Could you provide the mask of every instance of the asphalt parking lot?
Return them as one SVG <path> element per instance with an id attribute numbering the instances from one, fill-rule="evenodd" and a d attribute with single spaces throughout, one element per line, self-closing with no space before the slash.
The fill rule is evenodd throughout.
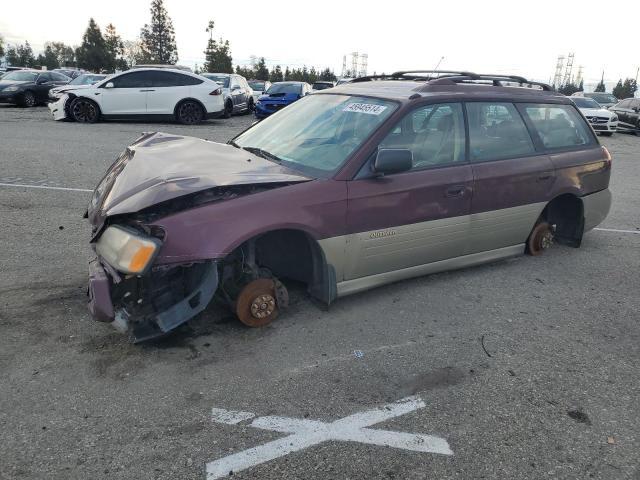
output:
<path id="1" fill-rule="evenodd" d="M 410 397 L 415 408 L 371 426 L 375 429 L 402 433 L 443 438 L 450 449 L 394 448 L 358 441 L 327 440 L 232 474 L 240 479 L 640 479 L 640 232 L 640 137 L 620 134 L 602 140 L 614 157 L 611 187 L 614 197 L 612 212 L 600 229 L 586 235 L 581 249 L 556 246 L 541 257 L 521 257 L 480 267 L 414 279 L 338 300 L 327 312 L 295 290 L 289 310 L 266 329 L 248 329 L 229 317 L 206 313 L 169 338 L 152 344 L 132 345 L 109 326 L 92 321 L 85 308 L 89 226 L 82 216 L 92 189 L 119 152 L 143 131 L 166 131 L 224 142 L 254 121 L 249 115 L 187 127 L 166 123 L 105 123 L 89 125 L 52 122 L 46 108 L 24 109 L 0 105 L 0 447 L 0 479 L 205 479 L 208 467 L 233 470 L 229 456 L 286 436 L 275 428 L 255 428 L 249 415 L 212 415 L 213 408 L 327 423 L 391 403 L 379 412 L 392 412 L 396 401 Z"/>

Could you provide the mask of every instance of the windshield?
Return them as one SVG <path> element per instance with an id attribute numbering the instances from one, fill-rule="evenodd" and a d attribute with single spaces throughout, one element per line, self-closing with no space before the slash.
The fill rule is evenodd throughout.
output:
<path id="1" fill-rule="evenodd" d="M 576 97 L 571 99 L 575 102 L 574 103 L 580 108 L 583 108 L 598 109 L 602 108 L 596 101 L 590 98 L 586 98 Z"/>
<path id="2" fill-rule="evenodd" d="M 611 94 L 601 93 L 592 93 L 587 95 L 593 99 L 597 102 L 602 104 L 603 103 L 608 104 L 606 103 L 613 104 L 614 104 L 618 102 L 618 100 L 615 96 Z"/>
<path id="3" fill-rule="evenodd" d="M 106 78 L 106 75 L 96 75 L 84 74 L 77 77 L 70 82 L 69 81 L 69 85 L 91 85 L 97 82 Z"/>
<path id="4" fill-rule="evenodd" d="M 309 176 L 327 178 L 344 164 L 347 159 L 393 112 L 397 107 L 396 103 L 379 99 L 341 95 L 309 95 L 269 117 L 238 136 L 234 141 L 237 146 L 251 150 L 258 149 L 272 158 L 277 157 L 282 164 Z M 253 151 L 260 156 L 260 151 Z"/>
<path id="5" fill-rule="evenodd" d="M 333 86 L 333 84 L 329 83 L 314 83 L 312 87 L 313 90 L 322 90 L 326 89 L 334 87 Z"/>
<path id="6" fill-rule="evenodd" d="M 252 89 L 258 91 L 264 91 L 265 83 L 263 82 L 256 82 L 250 81 L 249 84 Z"/>
<path id="7" fill-rule="evenodd" d="M 267 90 L 266 94 L 289 93 L 300 94 L 301 92 L 302 85 L 297 83 L 275 83 Z"/>
<path id="8" fill-rule="evenodd" d="M 17 71 L 15 72 L 9 72 L 3 76 L 3 80 L 22 81 L 35 81 L 37 74 L 32 72 L 25 72 Z"/>
<path id="9" fill-rule="evenodd" d="M 230 77 L 228 76 L 217 75 L 207 74 L 203 74 L 204 77 L 208 79 L 212 80 L 220 84 L 225 88 L 229 88 L 230 81 Z"/>

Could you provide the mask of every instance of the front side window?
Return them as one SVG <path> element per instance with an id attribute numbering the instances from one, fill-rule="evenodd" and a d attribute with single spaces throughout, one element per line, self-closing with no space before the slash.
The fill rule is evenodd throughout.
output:
<path id="1" fill-rule="evenodd" d="M 117 77 L 112 80 L 115 88 L 137 88 L 152 87 L 155 79 L 155 72 L 151 71 L 144 71 L 140 72 L 127 73 Z"/>
<path id="2" fill-rule="evenodd" d="M 465 162 L 465 136 L 464 117 L 461 104 L 455 103 L 448 104 L 435 104 L 419 108 L 411 112 L 400 121 L 380 144 L 378 149 L 391 148 L 411 149 L 413 156 L 413 169 L 420 169 L 449 164 Z"/>
<path id="3" fill-rule="evenodd" d="M 535 154 L 534 145 L 521 116 L 513 104 L 509 103 L 496 103 L 474 102 L 466 104 L 469 125 L 470 159 L 476 162 L 489 161 Z"/>
<path id="4" fill-rule="evenodd" d="M 395 102 L 379 99 L 342 95 L 310 95 L 258 123 L 234 139 L 235 145 L 264 156 L 312 177 L 328 178 L 343 165 L 349 156 L 396 110 L 397 106 Z"/>
<path id="5" fill-rule="evenodd" d="M 594 143 L 593 137 L 590 132 L 590 128 L 578 113 L 575 108 L 569 105 L 533 104 L 525 104 L 524 107 L 525 114 L 529 117 L 545 148 L 554 149 L 569 148 L 584 145 L 588 145 Z"/>

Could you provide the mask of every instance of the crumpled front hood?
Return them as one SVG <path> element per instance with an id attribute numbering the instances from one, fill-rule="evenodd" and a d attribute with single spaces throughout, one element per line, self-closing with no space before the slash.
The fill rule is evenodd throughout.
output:
<path id="1" fill-rule="evenodd" d="M 88 210 L 89 219 L 94 225 L 101 224 L 107 216 L 137 212 L 150 206 L 175 198 L 218 186 L 247 185 L 300 182 L 312 180 L 292 170 L 233 146 L 203 140 L 198 138 L 161 133 L 147 133 L 126 149 L 109 169 L 94 191 Z"/>

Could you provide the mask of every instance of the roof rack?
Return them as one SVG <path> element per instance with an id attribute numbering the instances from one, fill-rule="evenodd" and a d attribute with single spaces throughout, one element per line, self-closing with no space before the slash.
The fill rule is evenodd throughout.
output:
<path id="1" fill-rule="evenodd" d="M 399 71 L 389 74 L 372 75 L 354 78 L 351 83 L 371 81 L 374 80 L 418 80 L 427 81 L 432 79 L 441 78 L 449 76 L 474 75 L 470 72 L 462 71 L 434 70 L 409 70 L 407 71 Z M 433 75 L 423 75 L 425 74 L 435 74 Z"/>
<path id="2" fill-rule="evenodd" d="M 447 85 L 463 83 L 474 83 L 478 81 L 490 81 L 493 86 L 504 86 L 502 82 L 508 82 L 517 83 L 521 86 L 538 86 L 544 91 L 554 91 L 553 87 L 543 82 L 531 81 L 523 77 L 514 75 L 490 74 L 469 74 L 471 75 L 449 76 L 432 80 L 422 88 L 424 89 L 429 85 Z"/>
<path id="3" fill-rule="evenodd" d="M 428 83 L 420 90 L 426 89 L 428 85 L 449 85 L 463 83 L 472 83 L 486 81 L 490 81 L 493 86 L 504 86 L 502 82 L 510 82 L 517 83 L 521 86 L 527 85 L 540 87 L 544 91 L 555 91 L 550 85 L 541 82 L 531 81 L 521 76 L 497 74 L 477 74 L 472 72 L 464 71 L 434 70 L 409 70 L 405 71 L 398 71 L 388 75 L 383 74 L 379 75 L 373 75 L 355 78 L 351 83 L 357 83 L 378 80 L 410 80 L 423 81 Z"/>

